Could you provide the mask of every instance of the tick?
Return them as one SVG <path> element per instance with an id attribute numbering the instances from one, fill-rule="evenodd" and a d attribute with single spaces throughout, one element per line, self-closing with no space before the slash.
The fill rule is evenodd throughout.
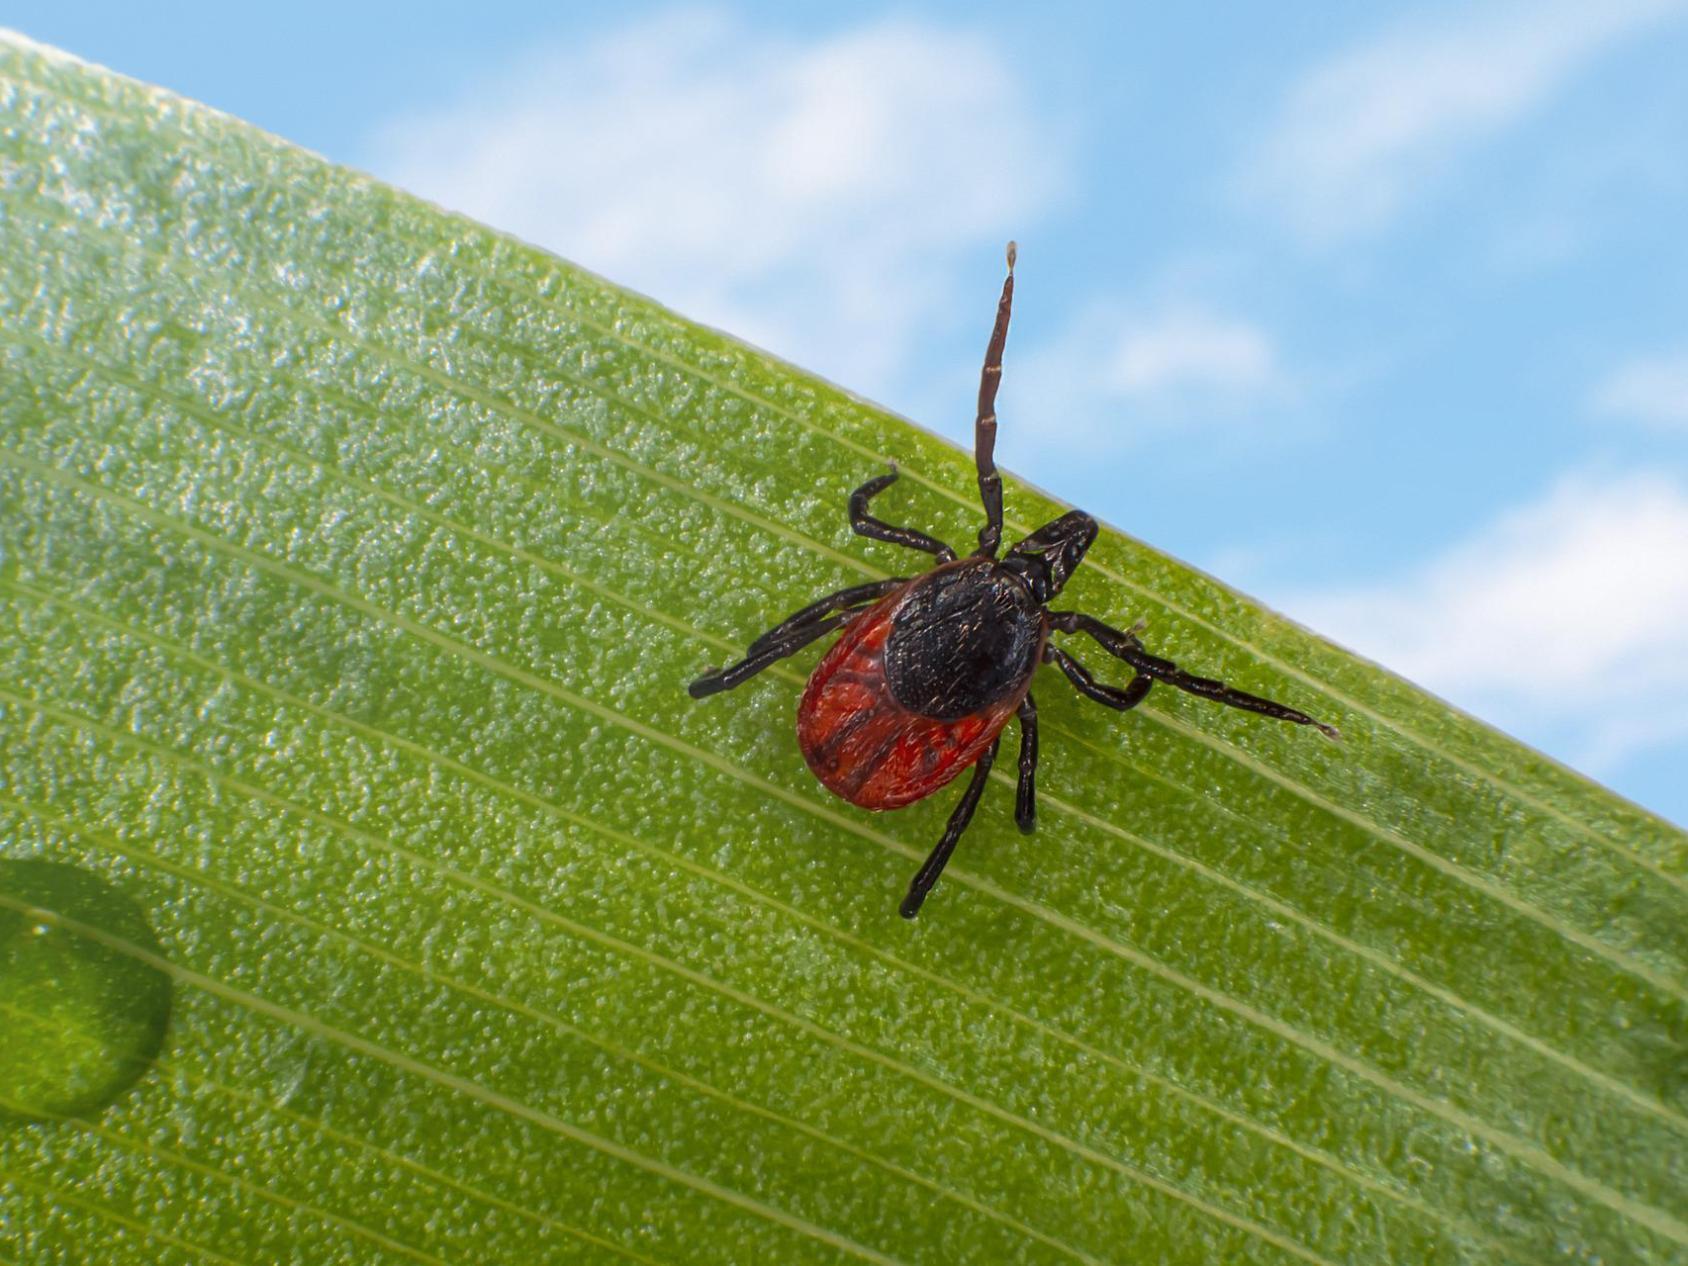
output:
<path id="1" fill-rule="evenodd" d="M 870 515 L 869 502 L 897 479 L 896 467 L 858 487 L 849 497 L 848 516 L 855 533 L 931 554 L 938 564 L 922 574 L 852 586 L 803 607 L 755 640 L 739 663 L 706 673 L 690 684 L 689 695 L 699 699 L 734 687 L 836 629 L 844 633 L 813 669 L 797 711 L 797 737 L 807 764 L 825 788 L 869 811 L 894 809 L 924 799 L 971 767 L 972 776 L 935 848 L 914 877 L 899 909 L 903 917 L 914 919 L 973 816 L 1008 722 L 1018 718 L 1020 739 L 1015 820 L 1024 833 L 1034 829 L 1038 715 L 1029 688 L 1038 663 L 1052 663 L 1085 697 L 1122 712 L 1139 705 L 1157 681 L 1221 704 L 1316 729 L 1334 739 L 1338 731 L 1298 710 L 1191 673 L 1146 651 L 1133 630 L 1120 631 L 1084 613 L 1049 609 L 1098 534 L 1096 521 L 1076 509 L 1037 529 L 997 558 L 1002 532 L 1002 484 L 994 464 L 995 404 L 1011 311 L 1016 245 L 1009 243 L 1005 279 L 981 375 L 975 430 L 975 464 L 986 520 L 973 553 L 962 559 L 948 545 L 916 529 L 892 526 Z M 1098 682 L 1084 665 L 1049 639 L 1052 634 L 1084 634 L 1134 671 L 1124 687 Z"/>

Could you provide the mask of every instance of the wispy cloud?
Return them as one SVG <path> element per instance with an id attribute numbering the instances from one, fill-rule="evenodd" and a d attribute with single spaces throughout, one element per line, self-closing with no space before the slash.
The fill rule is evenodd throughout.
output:
<path id="1" fill-rule="evenodd" d="M 1549 0 L 1525 4 L 1515 1 L 1499 6 L 1456 6 L 1439 22 L 1420 21 L 1402 26 L 1312 69 L 1292 88 L 1259 149 L 1247 161 L 1242 182 L 1251 194 L 1274 203 L 1294 227 L 1313 239 L 1338 238 L 1381 226 L 1442 175 L 1448 164 L 1479 143 L 1520 122 L 1608 46 L 1685 7 L 1679 0 Z"/>
<path id="2" fill-rule="evenodd" d="M 1405 575 L 1341 592 L 1290 597 L 1283 605 L 1298 618 L 1467 708 L 1597 773 L 1639 748 L 1688 736 L 1688 487 L 1662 476 L 1639 475 L 1625 478 L 1568 481 L 1538 501 L 1505 515 L 1456 547 Z"/>
<path id="3" fill-rule="evenodd" d="M 631 24 L 583 46 L 535 55 L 447 108 L 391 122 L 374 138 L 372 167 L 389 179 L 508 230 L 855 387 L 882 391 L 904 367 L 924 325 L 955 308 L 959 263 L 983 244 L 998 247 L 1052 202 L 1068 179 L 1060 130 L 1035 116 L 1005 54 L 984 34 L 917 21 L 885 20 L 809 42 L 779 37 L 716 12 L 684 10 Z"/>
<path id="4" fill-rule="evenodd" d="M 1061 420 L 1061 433 L 1072 443 L 1120 442 L 1156 429 L 1187 429 L 1231 424 L 1252 415 L 1263 402 L 1280 400 L 1288 387 L 1274 340 L 1259 325 L 1206 304 L 1177 300 L 1143 307 L 1112 301 L 1091 304 L 1059 336 L 1030 348 L 1016 366 L 1015 394 L 1038 413 Z"/>
<path id="5" fill-rule="evenodd" d="M 1184 389 L 1210 389 L 1231 390 L 1261 387 L 1276 375 L 1275 356 L 1266 334 L 1251 324 L 1195 310 L 1167 312 L 1148 323 L 1127 323 L 1119 333 L 1115 354 L 1103 365 L 1106 378 L 1123 393 L 1150 393 Z"/>
<path id="6" fill-rule="evenodd" d="M 1688 346 L 1673 353 L 1639 358 L 1620 366 L 1595 389 L 1591 404 L 1596 413 L 1663 431 L 1688 432 Z"/>

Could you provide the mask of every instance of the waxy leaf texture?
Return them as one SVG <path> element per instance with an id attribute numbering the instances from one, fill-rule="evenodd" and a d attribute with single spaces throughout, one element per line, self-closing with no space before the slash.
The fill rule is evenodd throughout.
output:
<path id="1" fill-rule="evenodd" d="M 1152 649 L 1340 725 L 1341 744 L 1162 690 L 1126 717 L 1098 708 L 1041 669 L 1040 829 L 1014 830 L 1011 761 L 1000 762 L 978 817 L 922 918 L 906 924 L 895 906 L 960 788 L 890 816 L 857 812 L 813 783 L 791 734 L 807 653 L 728 696 L 694 703 L 684 685 L 814 595 L 921 564 L 847 530 L 845 496 L 894 458 L 905 473 L 881 512 L 964 543 L 978 527 L 971 456 L 830 385 L 547 255 L 194 105 L 11 38 L 0 40 L 0 859 L 43 859 L 84 870 L 141 913 L 157 944 L 0 887 L 0 1017 L 16 1050 L 74 1049 L 104 1030 L 16 985 L 37 937 L 169 975 L 170 1022 L 154 1064 L 107 1106 L 71 1117 L 0 1102 L 0 1263 L 1403 1263 L 1688 1262 L 1688 839 L 1672 827 L 1126 535 L 1106 529 L 1063 600 L 1122 627 L 1146 616 Z M 1009 479 L 1011 536 L 1062 508 Z"/>

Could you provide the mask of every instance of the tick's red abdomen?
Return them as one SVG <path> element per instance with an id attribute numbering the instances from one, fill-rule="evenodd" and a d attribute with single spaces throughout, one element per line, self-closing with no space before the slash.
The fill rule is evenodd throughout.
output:
<path id="1" fill-rule="evenodd" d="M 975 763 L 1017 709 L 1025 693 L 1025 686 L 979 711 L 947 722 L 914 714 L 895 701 L 887 685 L 884 658 L 894 611 L 907 595 L 907 588 L 894 592 L 850 623 L 810 676 L 798 709 L 797 734 L 802 753 L 817 779 L 830 790 L 859 807 L 878 810 L 898 808 L 930 795 Z"/>

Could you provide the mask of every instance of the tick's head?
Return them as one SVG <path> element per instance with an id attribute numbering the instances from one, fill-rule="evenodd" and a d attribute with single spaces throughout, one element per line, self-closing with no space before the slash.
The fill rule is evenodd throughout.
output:
<path id="1" fill-rule="evenodd" d="M 1098 526 L 1089 515 L 1075 510 L 1041 527 L 1013 547 L 1003 559 L 1001 566 L 1025 579 L 1038 603 L 1047 603 L 1058 594 L 1097 536 Z"/>

